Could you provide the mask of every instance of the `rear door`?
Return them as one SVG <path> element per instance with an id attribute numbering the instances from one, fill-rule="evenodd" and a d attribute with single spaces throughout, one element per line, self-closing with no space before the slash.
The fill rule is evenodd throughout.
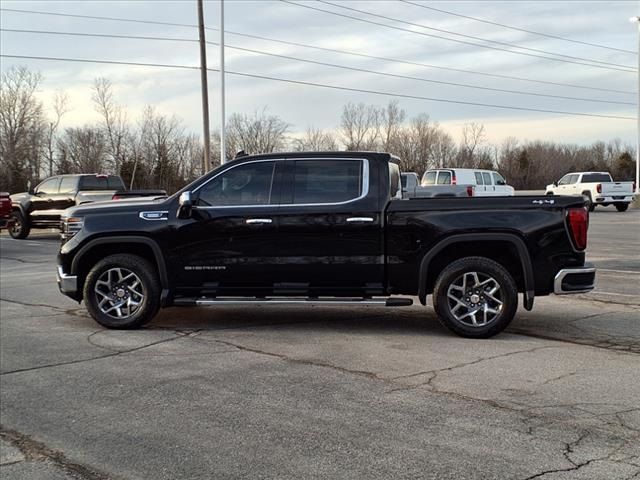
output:
<path id="1" fill-rule="evenodd" d="M 287 166 L 278 216 L 279 222 L 278 244 L 279 260 L 277 292 L 298 295 L 327 296 L 346 295 L 379 295 L 383 293 L 384 268 L 383 245 L 383 216 L 378 204 L 379 194 L 379 182 L 370 160 L 353 158 L 335 159 L 310 158 L 284 161 Z"/>

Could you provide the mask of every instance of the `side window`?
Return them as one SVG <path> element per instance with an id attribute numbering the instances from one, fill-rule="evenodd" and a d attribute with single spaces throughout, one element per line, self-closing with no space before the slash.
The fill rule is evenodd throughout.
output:
<path id="1" fill-rule="evenodd" d="M 54 177 L 44 181 L 44 182 L 37 187 L 37 193 L 44 194 L 58 194 L 59 190 L 60 177 Z"/>
<path id="2" fill-rule="evenodd" d="M 492 183 L 491 174 L 488 172 L 482 172 L 482 174 L 485 186 L 486 185 L 492 185 Z"/>
<path id="3" fill-rule="evenodd" d="M 424 174 L 421 184 L 422 183 L 423 186 L 430 185 L 434 185 L 436 181 L 437 171 L 429 171 Z"/>
<path id="4" fill-rule="evenodd" d="M 255 205 L 265 205 L 270 204 L 275 162 L 270 161 L 266 162 L 257 162 L 240 165 L 232 168 L 214 178 L 200 189 L 196 205 L 207 206 L 232 206 Z"/>
<path id="5" fill-rule="evenodd" d="M 60 185 L 59 193 L 71 193 L 75 192 L 78 180 L 78 177 L 72 176 L 67 176 L 62 178 Z"/>
<path id="6" fill-rule="evenodd" d="M 558 185 L 564 185 L 568 183 L 569 183 L 569 178 L 572 176 L 568 175 L 564 175 L 558 182 Z"/>
<path id="7" fill-rule="evenodd" d="M 482 174 L 481 172 L 475 172 L 475 177 L 477 186 L 478 185 L 482 185 L 484 184 Z"/>
<path id="8" fill-rule="evenodd" d="M 451 172 L 447 171 L 440 171 L 438 175 L 437 184 L 442 185 L 450 185 L 451 183 Z"/>
<path id="9" fill-rule="evenodd" d="M 506 181 L 499 173 L 495 172 L 493 172 L 493 177 L 495 186 L 496 185 L 506 185 Z"/>
<path id="10" fill-rule="evenodd" d="M 297 160 L 294 167 L 293 190 L 293 196 L 292 203 L 297 204 L 320 203 L 337 203 L 352 200 L 361 196 L 363 181 L 363 162 L 359 160 Z"/>

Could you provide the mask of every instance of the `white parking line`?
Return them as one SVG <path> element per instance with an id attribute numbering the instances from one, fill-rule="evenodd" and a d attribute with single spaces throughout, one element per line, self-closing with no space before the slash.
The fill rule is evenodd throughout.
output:
<path id="1" fill-rule="evenodd" d="M 639 271 L 619 270 L 611 269 L 607 269 L 597 268 L 598 273 L 599 272 L 610 272 L 614 273 L 631 274 L 640 275 Z"/>
<path id="2" fill-rule="evenodd" d="M 627 294 L 610 292 L 598 291 L 594 291 L 590 293 L 592 293 L 605 295 L 620 296 L 631 297 L 635 297 L 639 299 L 640 301 L 640 294 Z"/>

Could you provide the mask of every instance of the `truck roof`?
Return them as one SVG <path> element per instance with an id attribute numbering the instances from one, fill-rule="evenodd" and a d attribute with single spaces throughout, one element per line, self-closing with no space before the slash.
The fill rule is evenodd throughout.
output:
<path id="1" fill-rule="evenodd" d="M 300 152 L 279 152 L 255 154 L 238 157 L 233 159 L 233 161 L 240 160 L 254 159 L 258 158 L 262 159 L 295 158 L 299 157 L 312 158 L 359 158 L 366 157 L 370 158 L 374 157 L 382 160 L 398 162 L 399 158 L 389 153 L 369 151 L 304 151 Z"/>

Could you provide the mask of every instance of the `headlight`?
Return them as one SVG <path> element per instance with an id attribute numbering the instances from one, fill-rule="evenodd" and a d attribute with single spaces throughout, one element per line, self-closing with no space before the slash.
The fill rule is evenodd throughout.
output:
<path id="1" fill-rule="evenodd" d="M 83 217 L 63 217 L 61 220 L 60 229 L 61 241 L 67 241 L 82 229 L 83 225 Z"/>

